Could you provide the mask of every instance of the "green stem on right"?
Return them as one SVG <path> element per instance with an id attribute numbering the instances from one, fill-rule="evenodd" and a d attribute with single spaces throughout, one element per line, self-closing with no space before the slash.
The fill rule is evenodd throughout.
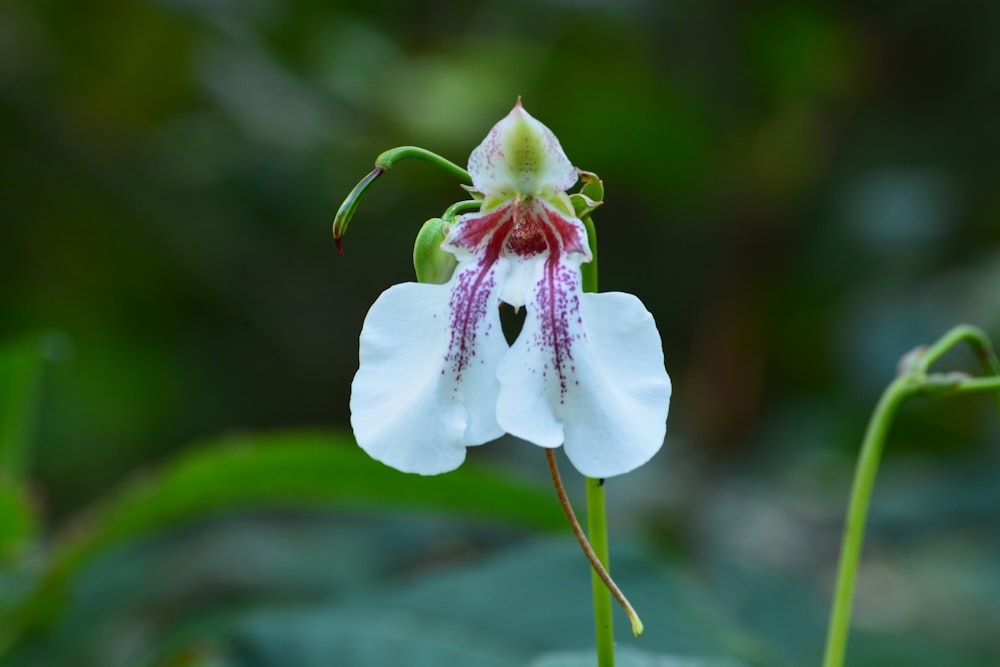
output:
<path id="1" fill-rule="evenodd" d="M 993 394 L 1000 409 L 1000 364 L 986 334 L 976 327 L 963 325 L 953 328 L 931 346 L 914 350 L 903 358 L 899 374 L 884 391 L 870 419 L 856 466 L 841 546 L 840 560 L 824 656 L 823 667 L 842 667 L 844 663 L 855 589 L 864 538 L 865 526 L 874 484 L 886 438 L 899 406 L 908 399 L 919 394 L 943 396 L 969 392 L 988 391 Z M 986 377 L 969 377 L 963 374 L 929 374 L 929 367 L 949 350 L 963 342 L 968 343 L 979 360 Z"/>
<path id="2" fill-rule="evenodd" d="M 823 667 L 842 667 L 844 659 L 852 609 L 855 585 L 862 549 L 866 521 L 871 495 L 886 437 L 897 409 L 913 393 L 913 384 L 909 377 L 904 375 L 896 378 L 883 393 L 869 422 L 856 468 L 854 481 L 850 497 L 841 548 L 839 569 L 833 607 L 831 612 Z"/>
<path id="3" fill-rule="evenodd" d="M 983 330 L 977 327 L 963 324 L 953 327 L 933 345 L 923 350 L 919 350 L 913 362 L 917 371 L 927 374 L 930 366 L 954 346 L 962 342 L 967 343 L 978 360 L 982 371 L 987 376 L 1000 376 L 1000 360 L 993 349 L 990 339 Z M 998 412 L 1000 416 L 1000 389 L 992 392 Z"/>

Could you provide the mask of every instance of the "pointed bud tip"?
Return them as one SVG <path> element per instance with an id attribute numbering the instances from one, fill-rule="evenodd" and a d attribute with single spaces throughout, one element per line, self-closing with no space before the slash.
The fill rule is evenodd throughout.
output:
<path id="1" fill-rule="evenodd" d="M 334 239 L 335 244 L 338 250 L 340 255 L 343 256 L 344 254 L 343 241 L 341 236 L 335 236 Z"/>

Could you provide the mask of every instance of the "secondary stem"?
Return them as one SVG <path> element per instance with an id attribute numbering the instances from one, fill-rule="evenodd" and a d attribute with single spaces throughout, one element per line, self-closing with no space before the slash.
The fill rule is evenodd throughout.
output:
<path id="1" fill-rule="evenodd" d="M 864 537 L 865 525 L 874 483 L 885 441 L 893 419 L 900 405 L 909 398 L 921 393 L 932 395 L 944 385 L 948 391 L 944 395 L 981 391 L 991 391 L 1000 409 L 1000 364 L 985 333 L 976 327 L 961 325 L 949 331 L 931 346 L 918 349 L 904 357 L 900 375 L 893 380 L 883 393 L 868 424 L 855 472 L 846 518 L 836 586 L 829 624 L 823 667 L 843 667 L 855 588 Z M 979 359 L 986 377 L 971 378 L 960 375 L 928 374 L 929 367 L 949 350 L 961 342 L 967 342 Z"/>
<path id="2" fill-rule="evenodd" d="M 836 591 L 832 608 L 823 667 L 842 667 L 845 655 L 856 579 L 864 537 L 866 519 L 873 487 L 886 437 L 898 407 L 912 393 L 912 380 L 906 375 L 896 378 L 883 393 L 869 422 L 856 468 L 842 541 Z"/>

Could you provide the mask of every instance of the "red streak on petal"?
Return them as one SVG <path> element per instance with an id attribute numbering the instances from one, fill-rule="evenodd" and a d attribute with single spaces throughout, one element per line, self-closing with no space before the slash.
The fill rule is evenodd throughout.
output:
<path id="1" fill-rule="evenodd" d="M 543 206 L 541 215 L 545 220 L 553 231 L 558 234 L 560 245 L 563 251 L 568 252 L 577 252 L 584 253 L 588 250 L 585 240 L 581 241 L 581 237 L 579 231 L 579 227 L 573 224 L 572 221 L 553 209 Z"/>
<path id="2" fill-rule="evenodd" d="M 563 403 L 568 389 L 568 375 L 574 371 L 572 351 L 572 344 L 581 334 L 571 332 L 570 323 L 571 317 L 576 319 L 579 310 L 578 283 L 574 272 L 560 263 L 559 259 L 564 250 L 561 246 L 558 230 L 554 226 L 544 225 L 542 230 L 551 253 L 546 260 L 543 283 L 537 293 L 535 306 L 539 309 L 540 331 L 538 337 L 534 342 L 538 346 L 552 348 L 552 370 L 557 374 L 560 391 L 560 402 Z"/>
<path id="3" fill-rule="evenodd" d="M 489 241 L 491 237 L 495 238 L 498 228 L 503 225 L 507 217 L 511 215 L 512 207 L 507 205 L 484 214 L 469 214 L 461 219 L 461 226 L 456 236 L 450 241 L 454 244 L 465 248 L 474 253 L 484 242 Z"/>
<path id="4" fill-rule="evenodd" d="M 482 225 L 483 219 L 473 219 L 478 228 L 472 230 L 472 238 L 479 234 L 479 241 L 476 245 L 481 248 L 482 253 L 479 261 L 475 266 L 465 270 L 458 278 L 451 296 L 451 336 L 448 352 L 444 360 L 449 363 L 457 385 L 462 380 L 462 374 L 476 355 L 476 345 L 478 337 L 491 335 L 489 327 L 481 331 L 480 327 L 490 308 L 498 307 L 499 303 L 493 301 L 495 282 L 493 268 L 500 255 L 504 240 L 513 225 L 513 219 L 506 210 L 494 217 L 501 222 L 494 229 L 485 229 Z"/>

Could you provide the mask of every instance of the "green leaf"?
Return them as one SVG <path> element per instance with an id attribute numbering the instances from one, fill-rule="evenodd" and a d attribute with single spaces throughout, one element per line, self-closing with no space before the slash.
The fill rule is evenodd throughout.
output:
<path id="1" fill-rule="evenodd" d="M 594 666 L 593 619 L 589 602 L 590 580 L 588 567 L 571 539 L 536 540 L 459 567 L 426 572 L 421 577 L 387 580 L 387 584 L 367 587 L 361 594 L 288 603 L 247 605 L 188 640 L 214 643 L 229 660 L 254 667 L 321 667 L 333 664 L 349 664 L 353 667 L 434 667 L 445 664 L 466 667 L 521 667 L 537 660 L 584 659 L 565 664 Z M 613 551 L 612 563 L 620 583 L 633 593 L 647 623 L 647 631 L 639 640 L 631 640 L 627 622 L 619 624 L 618 643 L 635 641 L 651 653 L 621 649 L 619 667 L 738 667 L 742 665 L 777 665 L 770 650 L 732 621 L 688 573 L 659 563 L 629 547 Z M 670 661 L 663 662 L 666 653 L 690 656 L 725 656 L 733 659 Z M 539 662 L 546 667 L 564 663 Z M 554 653 L 572 649 L 572 654 Z"/>
<path id="2" fill-rule="evenodd" d="M 565 521 L 552 494 L 500 473 L 465 464 L 458 472 L 431 478 L 401 473 L 369 459 L 347 435 L 318 432 L 286 432 L 263 435 L 236 436 L 202 444 L 161 468 L 138 477 L 77 520 L 57 540 L 49 563 L 35 589 L 0 627 L 0 651 L 22 630 L 51 621 L 61 605 L 68 584 L 85 565 L 115 544 L 156 533 L 185 522 L 226 511 L 263 507 L 435 510 L 449 514 L 505 521 L 537 528 L 563 528 Z"/>

